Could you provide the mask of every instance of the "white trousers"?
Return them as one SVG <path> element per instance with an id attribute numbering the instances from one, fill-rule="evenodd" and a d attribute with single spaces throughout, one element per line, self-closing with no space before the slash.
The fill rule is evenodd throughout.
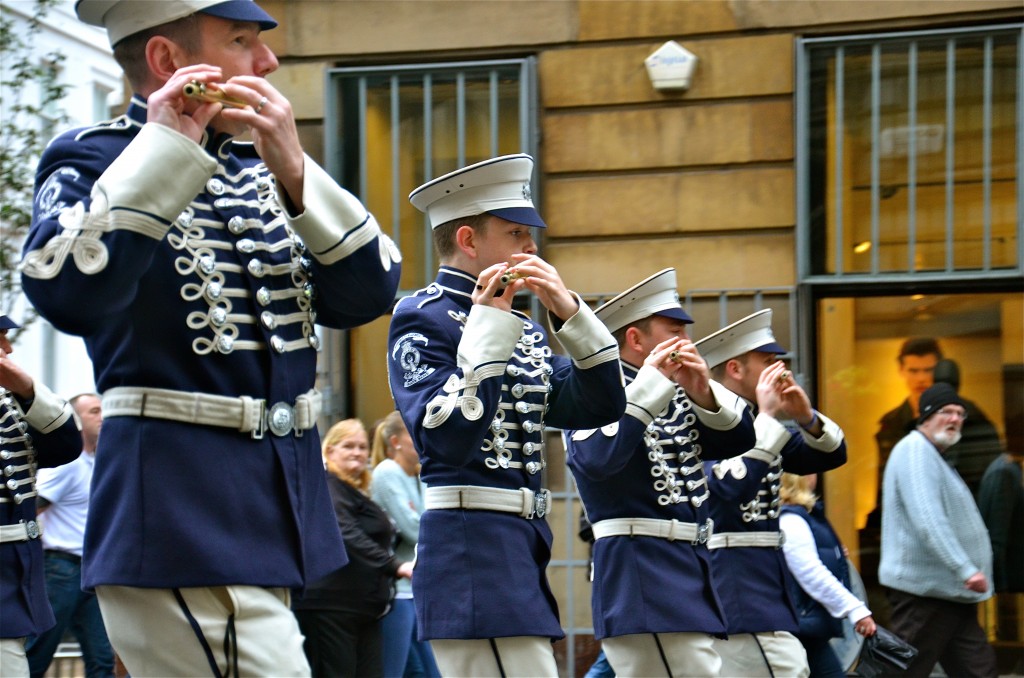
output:
<path id="1" fill-rule="evenodd" d="M 25 644 L 26 638 L 0 638 L 0 678 L 29 678 L 29 667 L 25 651 Z"/>
<path id="2" fill-rule="evenodd" d="M 601 642 L 607 658 L 618 678 L 644 678 L 693 676 L 703 678 L 719 675 L 721 661 L 713 646 L 713 637 L 704 633 L 685 632 L 681 633 L 636 634 L 604 638 Z"/>
<path id="3" fill-rule="evenodd" d="M 805 649 L 798 639 L 789 632 L 765 632 L 754 634 L 731 634 L 728 640 L 715 639 L 714 646 L 722 659 L 721 675 L 738 678 L 766 677 L 773 676 L 777 678 L 807 678 L 810 673 Z"/>
<path id="4" fill-rule="evenodd" d="M 96 591 L 104 622 L 112 645 L 133 678 L 180 676 L 261 676 L 310 676 L 311 672 L 303 650 L 303 637 L 290 607 L 290 590 L 283 588 L 268 589 L 250 586 L 235 586 L 171 589 L 152 589 L 101 585 Z"/>
<path id="5" fill-rule="evenodd" d="M 430 642 L 441 675 L 447 678 L 557 678 L 558 674 L 550 637 L 506 637 L 490 639 L 435 639 Z"/>

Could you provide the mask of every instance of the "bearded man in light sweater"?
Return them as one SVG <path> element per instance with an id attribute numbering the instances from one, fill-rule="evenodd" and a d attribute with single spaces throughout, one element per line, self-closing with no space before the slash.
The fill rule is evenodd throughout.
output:
<path id="1" fill-rule="evenodd" d="M 992 597 L 992 553 L 987 531 L 968 487 L 942 455 L 959 440 L 966 415 L 965 404 L 949 384 L 937 383 L 921 394 L 918 426 L 895 446 L 884 471 L 880 583 L 887 587 L 892 609 L 891 628 L 920 651 L 905 675 L 927 677 L 938 661 L 949 676 L 997 676 L 996 656 L 977 620 L 977 603 Z"/>

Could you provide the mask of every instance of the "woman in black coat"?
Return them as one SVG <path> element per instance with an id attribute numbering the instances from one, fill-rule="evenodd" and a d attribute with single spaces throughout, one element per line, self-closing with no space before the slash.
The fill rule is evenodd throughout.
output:
<path id="1" fill-rule="evenodd" d="M 314 676 L 348 676 L 371 677 L 383 675 L 382 643 L 380 619 L 387 612 L 394 595 L 394 580 L 398 577 L 411 577 L 412 563 L 399 563 L 392 552 L 394 528 L 388 515 L 369 498 L 368 438 L 364 425 L 356 418 L 335 423 L 324 437 L 322 444 L 329 489 L 349 560 L 347 565 L 309 587 L 301 599 L 294 601 L 293 608 L 305 638 L 304 649 Z"/>

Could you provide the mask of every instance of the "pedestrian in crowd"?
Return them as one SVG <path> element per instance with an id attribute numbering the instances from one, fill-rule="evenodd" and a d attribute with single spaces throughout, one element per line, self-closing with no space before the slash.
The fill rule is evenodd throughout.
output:
<path id="1" fill-rule="evenodd" d="M 373 469 L 372 498 L 391 518 L 396 528 L 395 555 L 401 561 L 414 562 L 419 532 L 420 517 L 424 510 L 424 488 L 419 476 L 420 466 L 419 457 L 399 412 L 395 410 L 388 414 L 377 426 L 373 435 L 372 452 Z M 440 674 L 428 642 L 418 640 L 411 580 L 398 579 L 395 599 L 390 610 L 383 620 L 384 674 L 386 678 L 417 677 L 438 678 Z"/>
<path id="2" fill-rule="evenodd" d="M 995 653 L 977 619 L 977 603 L 992 597 L 992 551 L 985 525 L 968 487 L 942 455 L 959 440 L 967 408 L 951 385 L 938 382 L 921 395 L 917 427 L 896 445 L 886 467 L 883 483 L 882 549 L 878 580 L 887 587 L 892 609 L 891 629 L 919 650 L 906 675 L 927 677 L 938 661 L 949 676 L 995 676 L 997 672 Z"/>
<path id="3" fill-rule="evenodd" d="M 679 304 L 675 269 L 666 268 L 600 306 L 595 312 L 617 340 L 626 381 L 627 406 L 624 415 L 611 426 L 565 431 L 567 461 L 595 535 L 592 604 L 594 630 L 615 673 L 622 676 L 718 676 L 721 661 L 713 646 L 712 635 L 726 633 L 724 610 L 712 584 L 711 558 L 707 545 L 713 531 L 706 503 L 709 495 L 702 460 L 742 454 L 755 444 L 753 421 L 743 400 L 710 379 L 707 366 L 687 334 L 686 325 L 693 321 Z"/>
<path id="4" fill-rule="evenodd" d="M 26 650 L 32 678 L 42 677 L 51 664 L 54 655 L 66 632 L 70 631 L 80 646 L 87 678 L 110 677 L 114 675 L 115 660 L 95 593 L 82 588 L 81 577 L 82 548 L 88 511 L 96 448 L 102 423 L 101 400 L 97 394 L 87 393 L 69 399 L 82 425 L 82 454 L 73 462 L 51 469 L 40 469 L 37 475 L 37 498 L 45 560 L 47 596 L 55 614 L 56 624 L 53 628 L 29 641 Z"/>
<path id="5" fill-rule="evenodd" d="M 409 200 L 428 217 L 441 264 L 435 283 L 397 302 L 389 332 L 389 379 L 394 398 L 420 455 L 426 491 L 413 587 L 420 638 L 430 641 L 443 676 L 558 675 L 551 640 L 563 637 L 555 600 L 544 574 L 551 555 L 552 533 L 545 519 L 551 494 L 541 485 L 545 466 L 545 425 L 567 428 L 601 426 L 618 420 L 625 405 L 615 342 L 582 300 L 567 289 L 555 268 L 538 256 L 532 229 L 546 227 L 529 197 L 533 158 L 520 154 L 489 159 L 439 177 L 414 190 Z M 553 354 L 543 324 L 512 308 L 517 293 L 528 292 L 547 310 L 547 320 L 569 357 Z"/>
<path id="6" fill-rule="evenodd" d="M 13 348 L 7 332 L 20 326 L 5 314 L 0 316 L 0 477 L 4 478 L 0 486 L 0 673 L 11 678 L 23 678 L 30 675 L 25 649 L 26 638 L 45 632 L 54 626 L 55 619 L 46 594 L 43 550 L 36 515 L 36 469 L 56 466 L 70 462 L 81 452 L 82 438 L 71 406 L 27 373 L 10 358 Z"/>
<path id="7" fill-rule="evenodd" d="M 381 619 L 388 610 L 394 595 L 394 581 L 396 577 L 410 578 L 413 563 L 400 561 L 392 550 L 394 530 L 390 517 L 370 497 L 369 443 L 365 427 L 358 419 L 346 419 L 333 425 L 323 437 L 323 450 L 328 486 L 349 560 L 348 564 L 307 588 L 293 606 L 305 639 L 304 648 L 314 676 L 384 676 L 384 664 Z"/>
<path id="8" fill-rule="evenodd" d="M 818 482 L 816 474 L 800 475 L 786 472 L 782 474 L 780 494 L 783 503 L 781 525 L 785 537 L 783 552 L 792 576 L 790 587 L 799 615 L 798 637 L 806 650 L 811 678 L 841 677 L 846 675 L 846 667 L 842 666 L 830 643 L 831 638 L 843 636 L 842 618 L 849 619 L 857 633 L 868 638 L 876 633 L 876 625 L 869 609 L 850 590 L 849 568 L 845 550 L 825 515 L 823 506 L 814 493 Z"/>
<path id="9" fill-rule="evenodd" d="M 764 308 L 695 343 L 708 364 L 712 378 L 742 398 L 752 409 L 757 442 L 741 456 L 704 463 L 710 491 L 709 510 L 716 530 L 709 543 L 716 589 L 726 613 L 728 638 L 715 638 L 715 646 L 723 661 L 721 673 L 725 676 L 802 676 L 809 670 L 803 646 L 795 635 L 800 627 L 786 584 L 789 576 L 781 549 L 779 478 L 783 471 L 804 474 L 833 469 L 845 463 L 847 454 L 843 431 L 833 421 L 812 407 L 809 397 L 777 355 L 787 352 L 772 333 L 772 310 Z"/>
<path id="10" fill-rule="evenodd" d="M 260 34 L 277 23 L 252 0 L 176 0 L 172 1 L 78 0 L 75 10 L 82 21 L 104 27 L 134 94 L 124 117 L 57 136 L 42 155 L 37 172 L 33 223 L 24 247 L 22 286 L 41 314 L 60 330 L 83 337 L 92 359 L 104 413 L 83 552 L 83 587 L 95 588 L 112 644 L 131 674 L 164 676 L 236 673 L 279 676 L 309 673 L 298 626 L 290 608 L 291 593 L 340 568 L 347 560 L 323 474 L 316 423 L 321 399 L 314 387 L 319 340 L 314 324 L 346 329 L 376 319 L 392 305 L 400 274 L 400 255 L 363 206 L 303 152 L 290 102 L 266 78 L 279 64 Z M 211 101 L 185 96 L 187 92 L 225 97 Z"/>

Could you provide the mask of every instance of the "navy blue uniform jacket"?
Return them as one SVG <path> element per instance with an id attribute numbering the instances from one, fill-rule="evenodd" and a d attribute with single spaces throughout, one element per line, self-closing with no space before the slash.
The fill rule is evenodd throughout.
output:
<path id="1" fill-rule="evenodd" d="M 388 310 L 398 284 L 400 255 L 362 205 L 306 156 L 304 168 L 303 214 L 293 215 L 252 145 L 209 134 L 200 145 L 162 125 L 146 123 L 145 100 L 135 97 L 126 115 L 109 123 L 61 135 L 50 144 L 39 163 L 32 229 L 24 247 L 23 289 L 42 315 L 63 331 L 83 336 L 94 365 L 97 388 L 144 387 L 291 403 L 313 388 L 319 340 L 314 324 L 346 329 L 371 320 Z M 241 585 L 300 588 L 342 566 L 347 560 L 326 487 L 317 431 L 255 439 L 234 428 L 128 416 L 107 417 L 99 443 L 84 548 L 83 585 L 162 587 Z"/>
<path id="2" fill-rule="evenodd" d="M 82 440 L 71 406 L 36 381 L 34 385 L 35 397 L 27 411 L 14 395 L 0 387 L 0 525 L 35 524 L 36 512 L 35 469 L 39 467 L 55 467 L 72 461 L 81 454 Z M 45 588 L 45 573 L 42 544 L 35 530 L 35 538 L 26 540 L 0 543 L 0 638 L 19 638 L 41 633 L 54 626 L 55 621 Z"/>
<path id="3" fill-rule="evenodd" d="M 473 485 L 504 489 L 541 489 L 545 452 L 544 423 L 560 427 L 598 425 L 617 420 L 626 405 L 615 341 L 585 304 L 556 333 L 570 357 L 553 354 L 542 326 L 523 314 L 506 312 L 470 302 L 476 278 L 455 268 L 442 267 L 435 283 L 398 303 L 390 327 L 389 377 L 395 399 L 422 459 L 421 477 L 428 486 Z M 467 639 L 518 636 L 562 637 L 556 603 L 544 574 L 551 555 L 552 534 L 544 518 L 527 519 L 514 514 L 475 510 L 431 509 L 422 514 L 413 585 L 420 639 Z"/>
<path id="4" fill-rule="evenodd" d="M 708 490 L 701 460 L 740 454 L 750 448 L 754 440 L 752 420 L 738 398 L 712 380 L 711 385 L 720 408 L 712 413 L 693 404 L 683 390 L 653 367 L 636 368 L 623 361 L 622 366 L 627 382 L 627 408 L 621 420 L 599 430 L 567 431 L 567 460 L 591 524 L 613 518 L 645 518 L 704 524 L 708 517 Z M 725 618 L 710 580 L 710 556 L 706 545 L 649 536 L 611 536 L 595 541 L 592 604 L 595 638 L 643 633 L 702 632 L 720 634 L 726 630 Z"/>
<path id="5" fill-rule="evenodd" d="M 823 428 L 822 435 L 816 438 L 796 427 L 785 426 L 770 416 L 758 414 L 754 420 L 757 439 L 755 446 L 741 456 L 705 464 L 711 493 L 709 504 L 716 533 L 738 533 L 779 532 L 780 499 L 778 495 L 782 471 L 802 475 L 835 469 L 846 462 L 847 454 L 843 432 L 833 421 L 818 412 Z M 787 582 L 790 578 L 781 547 L 740 547 L 711 549 L 715 587 L 726 612 L 729 633 L 749 633 L 785 631 L 795 634 L 798 630 L 796 613 L 787 590 Z"/>

